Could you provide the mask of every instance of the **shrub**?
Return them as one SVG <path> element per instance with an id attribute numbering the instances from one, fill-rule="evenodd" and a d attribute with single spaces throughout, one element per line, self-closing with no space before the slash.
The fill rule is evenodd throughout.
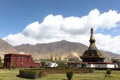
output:
<path id="1" fill-rule="evenodd" d="M 36 71 L 28 69 L 22 69 L 24 70 L 19 70 L 19 77 L 25 78 L 34 79 L 42 77 L 42 73 L 39 71 L 38 71 L 34 70 Z"/>
<path id="2" fill-rule="evenodd" d="M 110 75 L 111 73 L 111 69 L 107 69 L 106 71 L 107 72 L 105 73 Z"/>
<path id="3" fill-rule="evenodd" d="M 73 72 L 72 71 L 68 71 L 67 73 L 66 71 L 66 75 L 68 79 L 69 80 L 71 80 L 73 75 Z"/>
<path id="4" fill-rule="evenodd" d="M 114 75 L 115 74 L 111 74 L 111 69 L 107 69 L 106 72 L 105 77 L 113 77 Z"/>
<path id="5" fill-rule="evenodd" d="M 89 69 L 89 73 L 94 73 L 95 71 L 95 69 Z"/>

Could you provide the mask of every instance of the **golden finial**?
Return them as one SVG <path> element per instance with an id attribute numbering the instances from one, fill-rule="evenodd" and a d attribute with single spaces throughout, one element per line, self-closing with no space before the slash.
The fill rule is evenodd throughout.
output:
<path id="1" fill-rule="evenodd" d="M 91 34 L 93 34 L 93 28 L 91 28 Z"/>
<path id="2" fill-rule="evenodd" d="M 92 27 L 91 29 L 91 33 L 90 40 L 94 40 L 93 32 L 94 34 L 94 32 Z"/>

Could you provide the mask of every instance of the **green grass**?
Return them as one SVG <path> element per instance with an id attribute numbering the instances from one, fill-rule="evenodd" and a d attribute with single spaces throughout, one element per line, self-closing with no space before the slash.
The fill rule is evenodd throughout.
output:
<path id="1" fill-rule="evenodd" d="M 12 70 L 4 69 L 0 69 L 0 80 L 60 80 L 67 79 L 66 76 L 66 74 L 48 74 L 48 75 L 38 79 L 28 79 L 16 77 L 16 76 L 19 72 L 19 70 L 18 69 Z M 120 80 L 120 71 L 112 71 L 112 74 L 114 74 L 114 77 L 105 77 L 105 75 L 106 71 L 104 70 L 100 71 L 96 71 L 95 73 L 85 73 L 77 74 L 73 74 L 73 76 L 72 80 Z"/>
<path id="2" fill-rule="evenodd" d="M 12 70 L 4 69 L 0 69 L 0 80 L 29 80 L 31 79 L 27 79 L 16 77 L 19 72 L 19 70 L 18 69 Z"/>
<path id="3" fill-rule="evenodd" d="M 105 77 L 105 71 L 101 71 L 103 72 L 100 71 L 99 72 L 93 73 L 88 73 L 78 74 L 74 74 L 72 80 L 120 80 L 120 75 L 119 74 L 120 72 L 113 72 L 115 73 L 114 76 L 115 77 Z M 39 80 L 58 80 L 67 79 L 65 75 L 66 74 L 49 74 L 48 76 L 44 77 L 43 77 Z M 117 73 L 118 73 L 118 74 L 117 75 Z"/>

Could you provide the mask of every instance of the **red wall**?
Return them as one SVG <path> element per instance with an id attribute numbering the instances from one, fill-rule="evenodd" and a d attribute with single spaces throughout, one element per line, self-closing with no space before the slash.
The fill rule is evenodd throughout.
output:
<path id="1" fill-rule="evenodd" d="M 35 64 L 31 56 L 32 55 L 20 54 L 5 54 L 4 59 L 4 66 L 5 68 L 9 68 L 10 66 L 14 67 L 12 66 L 19 68 L 23 68 L 34 67 L 38 67 L 38 63 L 39 64 L 38 62 L 36 66 Z"/>

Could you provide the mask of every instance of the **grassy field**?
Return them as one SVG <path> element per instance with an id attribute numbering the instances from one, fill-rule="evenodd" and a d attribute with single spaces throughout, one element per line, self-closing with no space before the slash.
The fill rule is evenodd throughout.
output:
<path id="1" fill-rule="evenodd" d="M 67 79 L 65 74 L 46 74 L 48 75 L 38 79 L 28 79 L 16 77 L 16 76 L 19 72 L 19 70 L 18 69 L 12 70 L 4 69 L 0 69 L 0 80 L 62 80 Z M 114 74 L 114 77 L 105 77 L 105 72 L 107 71 L 103 70 L 105 71 L 97 71 L 94 73 L 87 73 L 75 74 L 73 75 L 73 79 L 71 80 L 120 80 L 120 71 L 112 71 L 112 74 Z"/>

